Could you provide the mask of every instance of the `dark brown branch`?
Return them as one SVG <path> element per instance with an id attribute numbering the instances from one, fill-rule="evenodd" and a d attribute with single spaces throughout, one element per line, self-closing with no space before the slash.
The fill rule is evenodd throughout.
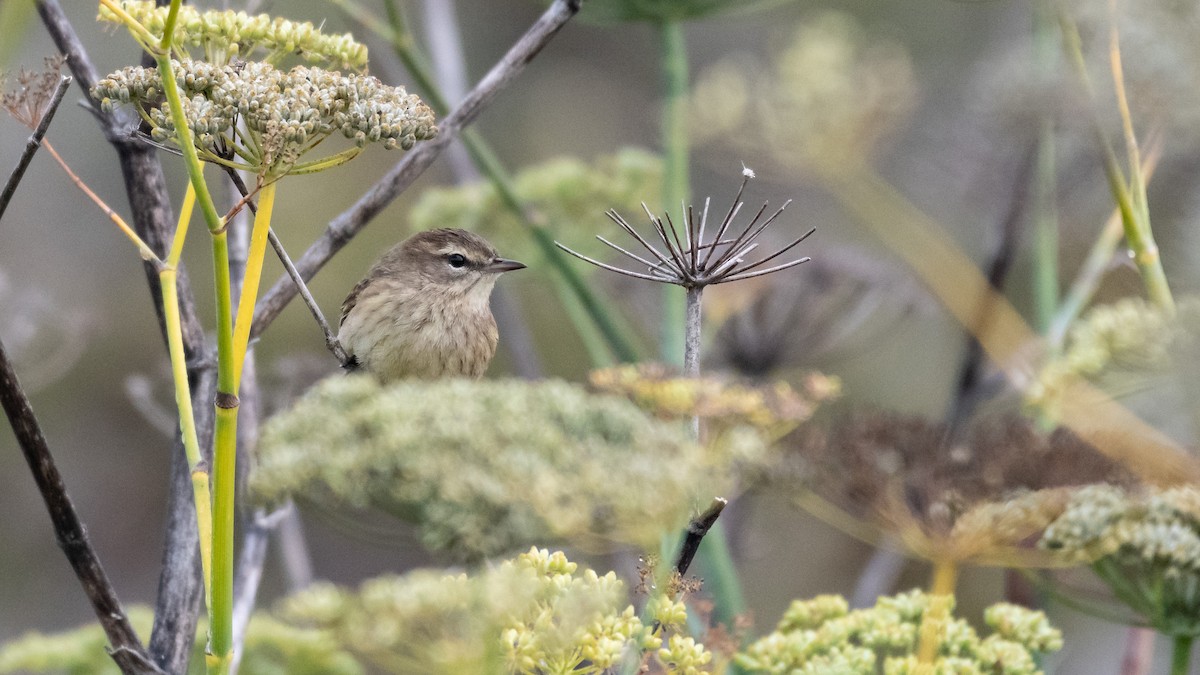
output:
<path id="1" fill-rule="evenodd" d="M 99 80 L 99 75 L 57 0 L 38 0 L 37 8 L 44 24 L 60 52 L 67 56 L 69 67 L 87 96 L 93 112 L 107 140 L 117 151 L 129 201 L 134 230 L 161 257 L 165 257 L 174 231 L 174 219 L 161 166 L 152 149 L 131 136 L 133 118 L 117 113 L 103 114 L 90 97 L 90 88 Z M 186 470 L 174 470 L 172 474 L 164 555 L 150 649 L 151 657 L 167 672 L 185 672 L 190 655 L 202 589 L 197 562 L 194 508 L 189 474 Z M 211 430 L 212 389 L 203 385 L 211 378 L 211 350 L 197 316 L 188 276 L 180 268 L 177 279 L 183 339 L 202 449 L 210 446 L 203 439 Z M 157 271 L 148 263 L 143 266 L 165 341 L 165 320 L 162 313 L 161 290 Z M 176 439 L 172 457 L 183 456 L 182 444 Z"/>
<path id="2" fill-rule="evenodd" d="M 1037 154 L 1037 143 L 1031 143 L 1021 160 L 1014 179 L 1008 206 L 999 224 L 999 241 L 987 267 L 988 287 L 998 293 L 1002 292 L 1020 241 L 1022 221 Z M 984 374 L 986 362 L 982 346 L 975 335 L 985 334 L 994 315 L 992 303 L 993 294 L 988 294 L 982 301 L 977 311 L 974 334 L 967 332 L 967 351 L 959 370 L 955 394 L 948 417 L 952 433 L 957 433 L 964 426 L 967 419 L 986 393 Z"/>
<path id="3" fill-rule="evenodd" d="M 455 110 L 440 122 L 438 137 L 420 143 L 375 184 L 351 207 L 332 220 L 324 232 L 295 263 L 302 278 L 307 282 L 377 214 L 414 181 L 468 125 L 472 123 L 497 94 L 515 78 L 579 9 L 580 0 L 556 0 L 547 10 L 475 87 Z M 251 330 L 252 338 L 260 335 L 297 293 L 297 287 L 289 278 L 283 277 L 276 282 L 260 301 Z"/>
<path id="4" fill-rule="evenodd" d="M 27 141 L 26 145 L 2 192 L 0 192 L 0 219 L 1 221 L 13 195 L 34 155 L 41 144 L 41 140 L 45 135 L 59 105 L 65 94 L 72 80 L 69 76 L 62 76 L 54 91 L 47 107 L 43 112 L 40 120 Z"/>
<path id="5" fill-rule="evenodd" d="M 28 399 L 19 382 L 2 343 L 0 343 L 0 401 L 48 510 L 59 545 L 84 589 L 112 647 L 111 655 L 125 673 L 162 673 L 150 660 L 136 633 L 130 624 L 117 596 L 90 542 L 84 527 L 72 503 Z"/>
<path id="6" fill-rule="evenodd" d="M 690 521 L 686 531 L 684 540 L 674 565 L 675 572 L 682 578 L 686 574 L 699 548 L 702 541 L 719 517 L 728 503 L 726 499 L 718 497 L 713 499 L 709 507 Z"/>

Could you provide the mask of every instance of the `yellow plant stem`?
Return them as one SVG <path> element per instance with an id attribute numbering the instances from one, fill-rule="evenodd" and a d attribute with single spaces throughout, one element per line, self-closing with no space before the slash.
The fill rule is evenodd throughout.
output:
<path id="1" fill-rule="evenodd" d="M 933 577 L 931 584 L 929 606 L 919 628 L 918 665 L 917 673 L 932 673 L 941 637 L 949 620 L 957 579 L 958 568 L 956 562 L 945 560 L 934 561 Z"/>
<path id="2" fill-rule="evenodd" d="M 159 273 L 172 370 L 175 387 L 175 395 L 180 417 L 180 427 L 192 482 L 197 520 L 203 577 L 207 599 L 211 603 L 212 565 L 211 545 L 212 529 L 211 497 L 208 467 L 201 458 L 190 393 L 180 325 L 178 297 L 176 285 L 177 270 L 170 266 Z"/>
<path id="3" fill-rule="evenodd" d="M 177 285 L 178 267 L 195 200 L 195 191 L 189 183 L 180 211 L 179 220 L 166 264 L 159 273 L 165 324 L 182 440 L 191 476 L 196 513 L 203 578 L 207 605 L 211 605 L 212 523 L 210 478 L 208 467 L 201 454 L 192 403 L 182 336 Z"/>
<path id="4" fill-rule="evenodd" d="M 260 191 L 249 247 L 233 337 L 233 349 L 236 360 L 234 368 L 235 387 L 240 386 L 240 379 L 248 346 L 250 331 L 253 320 L 257 294 L 259 288 L 272 216 L 276 190 L 276 184 L 273 180 L 264 184 Z"/>
<path id="5" fill-rule="evenodd" d="M 820 177 L 845 209 L 866 224 L 881 242 L 913 269 L 953 317 L 975 336 L 994 363 L 1019 389 L 1028 386 L 1035 374 L 1030 359 L 1038 338 L 1007 299 L 992 289 L 979 269 L 939 226 L 875 173 L 865 167 L 850 173 L 823 172 Z M 1109 456 L 1131 468 L 1145 480 L 1161 486 L 1200 480 L 1200 464 L 1169 436 L 1145 422 L 1103 392 L 1085 382 L 1073 382 L 1056 419 Z M 978 310 L 981 302 L 989 302 L 990 314 L 982 319 Z"/>

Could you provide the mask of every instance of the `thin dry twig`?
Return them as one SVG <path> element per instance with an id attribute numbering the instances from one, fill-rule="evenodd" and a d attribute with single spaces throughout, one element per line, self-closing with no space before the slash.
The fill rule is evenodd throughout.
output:
<path id="1" fill-rule="evenodd" d="M 345 367 L 350 364 L 351 358 L 339 341 L 297 268 L 280 241 L 273 228 L 268 231 L 268 241 L 291 279 L 313 317 L 321 329 L 324 337 L 327 349 L 335 356 L 341 366 Z"/>

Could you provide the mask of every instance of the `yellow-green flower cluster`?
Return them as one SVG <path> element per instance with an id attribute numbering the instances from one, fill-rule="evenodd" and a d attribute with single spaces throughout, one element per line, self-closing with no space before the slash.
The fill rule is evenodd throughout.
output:
<path id="1" fill-rule="evenodd" d="M 922 621 L 933 599 L 918 590 L 896 596 L 880 598 L 874 608 L 851 611 L 840 596 L 820 596 L 811 600 L 794 602 L 773 633 L 757 641 L 735 657 L 735 663 L 754 673 L 781 673 L 871 675 L 881 672 L 892 675 L 921 672 L 942 674 L 967 673 L 1006 675 L 1032 675 L 1040 673 L 1032 654 L 1062 648 L 1061 634 L 1049 625 L 1044 615 L 1015 605 L 1000 604 L 988 609 L 984 620 L 995 632 L 983 639 L 965 621 L 951 617 L 944 625 L 932 670 L 919 669 L 915 654 Z"/>
<path id="2" fill-rule="evenodd" d="M 322 584 L 286 600 L 280 612 L 289 620 L 314 625 L 335 634 L 346 646 L 388 672 L 475 673 L 504 672 L 518 674 L 570 673 L 580 675 L 608 672 L 629 659 L 636 664 L 642 651 L 662 649 L 662 656 L 676 665 L 666 672 L 693 673 L 697 665 L 712 659 L 703 646 L 682 639 L 664 644 L 627 603 L 624 585 L 612 572 L 600 576 L 590 569 L 581 570 L 561 553 L 536 549 L 474 575 L 443 576 L 431 571 L 411 573 L 402 577 L 381 577 L 364 583 L 357 592 Z"/>
<path id="3" fill-rule="evenodd" d="M 382 142 L 385 147 L 410 149 L 417 141 L 433 138 L 437 133 L 432 110 L 404 88 L 384 85 L 377 78 L 301 66 L 285 72 L 263 62 L 219 66 L 199 61 L 173 61 L 174 75 L 181 89 L 183 111 L 203 159 L 236 166 L 259 174 L 278 175 L 304 169 L 298 158 L 332 134 L 342 134 L 360 148 L 371 142 Z M 107 111 L 121 104 L 133 104 L 151 128 L 156 141 L 179 143 L 170 112 L 162 105 L 163 84 L 157 68 L 127 67 L 108 76 L 94 87 L 93 94 Z M 245 135 L 238 127 L 239 121 L 245 124 Z"/>
<path id="4" fill-rule="evenodd" d="M 838 380 L 818 373 L 810 374 L 803 382 L 803 394 L 784 381 L 764 386 L 742 384 L 717 377 L 686 378 L 675 376 L 663 365 L 642 363 L 595 370 L 589 376 L 590 385 L 601 392 L 618 394 L 629 398 L 639 405 L 665 418 L 683 418 L 695 416 L 720 422 L 747 423 L 766 429 L 788 424 L 793 426 L 809 419 L 819 404 L 836 397 L 840 388 Z"/>
<path id="5" fill-rule="evenodd" d="M 615 542 L 654 546 L 661 534 L 685 524 L 697 494 L 707 499 L 728 489 L 736 477 L 732 465 L 751 464 L 767 452 L 758 434 L 732 434 L 724 443 L 703 447 L 693 442 L 684 426 L 655 419 L 624 398 L 590 394 L 583 387 L 559 381 L 526 382 L 517 380 L 404 382 L 384 387 L 371 377 L 336 377 L 319 384 L 290 411 L 277 416 L 263 428 L 258 467 L 251 476 L 251 490 L 261 500 L 300 499 L 379 509 L 419 523 L 424 545 L 470 559 L 511 551 L 536 541 L 565 540 L 581 546 L 605 547 Z"/>
<path id="6" fill-rule="evenodd" d="M 782 166 L 834 170 L 864 162 L 878 141 L 896 128 L 914 106 L 915 90 L 909 57 L 898 45 L 870 39 L 847 13 L 825 12 L 797 28 L 792 40 L 771 65 L 759 64 L 754 57 L 737 56 L 719 62 L 701 73 L 692 93 L 691 127 L 701 139 L 723 140 L 741 144 L 742 150 L 768 157 Z"/>
<path id="7" fill-rule="evenodd" d="M 1119 599 L 1144 617 L 1159 631 L 1174 635 L 1194 635 L 1200 632 L 1200 488 L 1185 486 L 1166 489 L 1148 487 L 1143 494 L 1108 485 L 1096 485 L 1080 489 L 1070 501 L 1064 513 L 1046 529 L 1039 545 L 1074 563 L 1087 563 L 1110 587 Z"/>
<path id="8" fill-rule="evenodd" d="M 1175 363 L 1195 357 L 1196 337 L 1200 328 L 1200 297 L 1181 298 L 1173 312 L 1158 307 L 1140 298 L 1130 298 L 1094 308 L 1072 328 L 1062 355 L 1051 361 L 1042 369 L 1037 381 L 1025 392 L 1028 402 L 1050 412 L 1068 395 L 1071 384 L 1081 378 L 1093 382 L 1112 384 L 1119 387 L 1134 378 L 1142 379 L 1175 371 Z"/>
<path id="9" fill-rule="evenodd" d="M 662 161 L 657 155 L 637 148 L 624 148 L 615 154 L 597 158 L 589 163 L 573 158 L 556 158 L 524 169 L 513 178 L 514 190 L 521 201 L 538 214 L 538 221 L 555 239 L 568 239 L 571 233 L 584 233 L 586 241 L 580 251 L 589 255 L 603 255 L 608 250 L 590 237 L 605 220 L 604 212 L 611 208 L 623 213 L 640 212 L 642 199 L 653 205 L 660 201 L 662 178 Z M 425 190 L 410 213 L 410 224 L 413 231 L 444 227 L 455 227 L 477 232 L 489 238 L 502 238 L 524 247 L 512 250 L 511 255 L 521 260 L 541 258 L 542 254 L 528 237 L 513 238 L 510 234 L 522 227 L 505 205 L 490 183 L 476 183 L 456 187 Z"/>
<path id="10" fill-rule="evenodd" d="M 282 622 L 266 613 L 256 613 L 249 623 L 239 672 L 245 675 L 277 675 L 282 672 L 297 675 L 364 675 L 366 669 L 352 654 L 342 648 L 329 632 L 307 628 L 301 628 Z M 120 675 L 120 670 L 105 650 L 108 645 L 102 628 L 94 622 L 81 628 L 56 635 L 29 634 L 0 647 L 0 673 L 70 673 L 74 675 Z M 204 673 L 204 652 L 207 639 L 207 629 L 202 620 L 197 628 L 189 673 Z M 133 626 L 143 635 L 148 635 L 154 614 L 148 607 L 129 607 L 128 615 Z"/>
<path id="11" fill-rule="evenodd" d="M 310 22 L 296 22 L 263 14 L 251 15 L 243 11 L 200 10 L 185 3 L 180 8 L 173 36 L 176 57 L 182 60 L 190 56 L 221 66 L 237 58 L 244 60 L 257 59 L 276 64 L 292 54 L 311 64 L 362 71 L 366 68 L 368 61 L 367 47 L 356 41 L 350 33 L 328 36 Z M 145 28 L 158 40 L 162 39 L 169 7 L 156 5 L 152 0 L 120 0 L 119 5 L 126 14 Z M 123 24 L 124 19 L 102 4 L 98 19 Z M 200 54 L 189 54 L 188 48 L 199 48 Z"/>

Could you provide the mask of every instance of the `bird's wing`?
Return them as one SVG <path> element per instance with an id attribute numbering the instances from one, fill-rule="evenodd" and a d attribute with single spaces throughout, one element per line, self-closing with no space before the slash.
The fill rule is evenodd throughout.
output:
<path id="1" fill-rule="evenodd" d="M 339 328 L 343 325 L 350 312 L 353 310 L 357 303 L 359 298 L 363 292 L 370 284 L 373 279 L 369 276 L 359 282 L 352 290 L 342 303 L 341 310 L 341 316 L 339 322 Z"/>

